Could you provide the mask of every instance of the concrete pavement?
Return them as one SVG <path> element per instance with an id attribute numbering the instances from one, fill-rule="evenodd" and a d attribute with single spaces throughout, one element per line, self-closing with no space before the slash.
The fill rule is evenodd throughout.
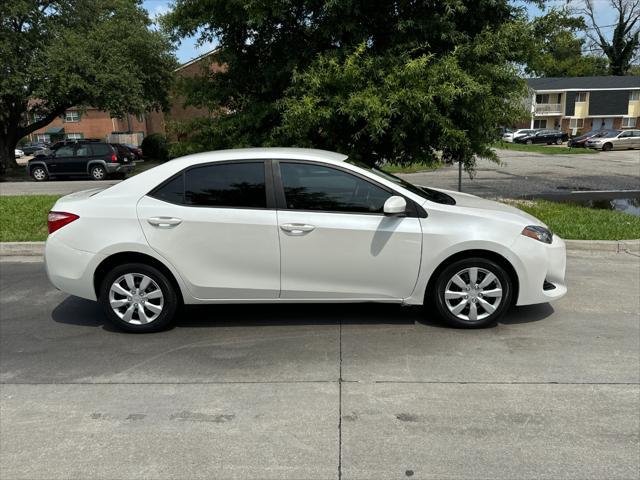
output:
<path id="1" fill-rule="evenodd" d="M 45 279 L 42 263 L 0 263 L 0 477 L 10 479 L 101 478 L 306 478 L 515 478 L 636 479 L 640 466 L 640 257 L 622 254 L 570 254 L 568 262 L 569 295 L 555 304 L 516 308 L 496 327 L 478 331 L 447 329 L 420 309 L 385 305 L 335 305 L 221 306 L 189 308 L 174 330 L 150 335 L 123 334 L 106 327 L 96 304 L 56 292 Z"/>

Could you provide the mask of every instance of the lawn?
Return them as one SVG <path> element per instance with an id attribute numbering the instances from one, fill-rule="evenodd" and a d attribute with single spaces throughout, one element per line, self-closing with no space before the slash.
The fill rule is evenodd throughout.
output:
<path id="1" fill-rule="evenodd" d="M 537 217 L 562 238 L 588 240 L 620 240 L 640 238 L 640 217 L 620 212 L 588 208 L 568 203 L 553 202 L 541 200 L 530 201 L 526 200 L 503 200 L 503 202 L 513 205 Z M 0 241 L 6 242 L 15 241 L 38 241 L 45 240 L 47 236 L 47 214 L 59 196 L 51 195 L 42 195 L 26 196 L 0 196 Z"/>
<path id="2" fill-rule="evenodd" d="M 391 163 L 385 164 L 381 167 L 382 170 L 392 174 L 403 173 L 414 173 L 426 170 L 434 170 L 439 168 L 443 166 L 444 164 L 440 162 L 434 162 L 432 163 L 418 163 L 407 165 L 400 165 Z"/>
<path id="3" fill-rule="evenodd" d="M 527 201 L 512 200 L 505 202 L 531 214 L 549 226 L 551 230 L 564 239 L 591 240 L 624 240 L 640 238 L 640 217 L 617 211 L 589 208 L 569 203 L 547 201 L 543 200 Z"/>
<path id="4" fill-rule="evenodd" d="M 596 150 L 585 148 L 580 148 L 560 147 L 544 145 L 530 145 L 505 142 L 497 142 L 492 145 L 492 148 L 498 149 L 519 151 L 526 152 L 548 154 L 583 154 L 596 153 Z"/>
<path id="5" fill-rule="evenodd" d="M 59 196 L 53 195 L 41 195 L 33 196 L 21 195 L 19 196 L 0 196 L 0 241 L 4 242 L 27 241 L 38 241 L 45 240 L 47 236 L 47 214 Z"/>

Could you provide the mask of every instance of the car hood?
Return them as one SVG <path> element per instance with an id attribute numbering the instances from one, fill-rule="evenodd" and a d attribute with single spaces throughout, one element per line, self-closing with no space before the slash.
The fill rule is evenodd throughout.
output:
<path id="1" fill-rule="evenodd" d="M 545 224 L 535 217 L 515 207 L 495 201 L 485 199 L 472 195 L 460 192 L 442 189 L 434 189 L 450 196 L 456 201 L 456 205 L 452 208 L 461 207 L 475 209 L 491 212 L 508 214 L 511 220 L 519 220 L 528 225 L 538 225 L 547 227 Z"/>

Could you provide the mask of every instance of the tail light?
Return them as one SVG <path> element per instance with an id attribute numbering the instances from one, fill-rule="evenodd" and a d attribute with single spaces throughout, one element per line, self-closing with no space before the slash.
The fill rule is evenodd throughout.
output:
<path id="1" fill-rule="evenodd" d="M 116 163 L 118 161 L 117 157 L 115 153 L 113 153 L 111 157 L 111 161 L 112 163 Z"/>
<path id="2" fill-rule="evenodd" d="M 63 212 L 50 211 L 48 214 L 48 230 L 49 234 L 54 232 L 66 225 L 74 221 L 79 218 L 79 216 L 71 213 Z"/>

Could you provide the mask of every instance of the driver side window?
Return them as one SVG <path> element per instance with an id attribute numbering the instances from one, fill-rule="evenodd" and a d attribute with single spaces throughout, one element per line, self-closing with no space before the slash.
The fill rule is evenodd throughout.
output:
<path id="1" fill-rule="evenodd" d="M 334 168 L 313 164 L 280 162 L 280 168 L 286 203 L 288 209 L 356 213 L 382 213 L 385 201 L 392 196 L 391 192 L 355 175 Z"/>

